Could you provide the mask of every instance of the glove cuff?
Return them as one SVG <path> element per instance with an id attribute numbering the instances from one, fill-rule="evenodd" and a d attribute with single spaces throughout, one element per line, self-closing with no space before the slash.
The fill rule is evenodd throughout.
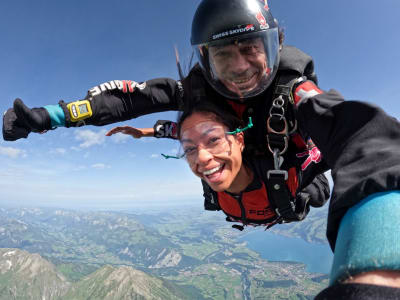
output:
<path id="1" fill-rule="evenodd" d="M 47 105 L 43 107 L 48 111 L 50 117 L 51 123 L 52 128 L 63 127 L 65 126 L 65 116 L 64 112 L 61 107 L 61 106 L 57 104 L 58 105 Z"/>
<path id="2" fill-rule="evenodd" d="M 32 132 L 42 132 L 47 130 L 51 130 L 52 128 L 50 116 L 48 112 L 45 108 L 41 107 L 39 108 L 32 108 L 32 112 L 38 115 L 40 117 L 36 120 L 40 120 L 41 121 L 37 123 L 38 127 L 34 129 L 32 129 Z"/>
<path id="3" fill-rule="evenodd" d="M 59 104 L 63 111 L 65 116 L 65 127 L 69 128 L 70 127 L 75 127 L 71 121 L 71 119 L 68 108 L 67 107 L 67 103 L 65 103 L 62 99 L 61 101 L 60 99 Z"/>

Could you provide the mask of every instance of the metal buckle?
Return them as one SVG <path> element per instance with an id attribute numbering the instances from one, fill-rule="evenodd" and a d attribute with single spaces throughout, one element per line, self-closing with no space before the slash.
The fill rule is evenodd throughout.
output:
<path id="1" fill-rule="evenodd" d="M 275 210 L 275 214 L 276 213 L 278 217 L 281 217 L 281 215 L 278 208 L 276 208 Z"/>
<path id="2" fill-rule="evenodd" d="M 280 120 L 284 122 L 284 128 L 280 131 L 279 132 L 274 129 L 270 126 L 271 118 L 273 116 L 280 116 L 273 114 L 275 115 L 271 115 L 267 120 L 267 128 L 268 132 L 269 132 L 282 135 L 287 135 L 288 133 L 288 127 L 287 122 L 285 118 L 281 118 Z"/>
<path id="3" fill-rule="evenodd" d="M 288 172 L 284 170 L 269 170 L 267 173 L 267 177 L 269 180 L 272 174 L 272 177 L 276 176 L 277 177 L 281 177 L 283 174 L 283 179 L 286 181 L 288 178 Z"/>
<path id="4" fill-rule="evenodd" d="M 283 136 L 284 144 L 284 148 L 277 154 L 281 155 L 283 154 L 287 151 L 288 147 L 288 136 Z M 271 153 L 274 153 L 274 150 L 276 150 L 276 147 L 273 151 L 272 149 L 269 142 L 269 138 L 267 134 L 267 142 L 268 148 Z"/>

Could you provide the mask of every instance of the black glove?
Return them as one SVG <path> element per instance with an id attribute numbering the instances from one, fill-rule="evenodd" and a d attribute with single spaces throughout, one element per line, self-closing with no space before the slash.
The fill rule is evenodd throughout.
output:
<path id="1" fill-rule="evenodd" d="M 22 101 L 23 100 L 17 98 L 14 102 L 13 109 L 9 109 L 4 113 L 3 120 L 3 139 L 7 141 L 14 141 L 21 138 L 27 138 L 30 132 L 41 132 L 52 129 L 50 117 L 48 111 L 44 108 L 35 108 L 31 109 L 26 106 Z"/>
<path id="2" fill-rule="evenodd" d="M 311 197 L 308 193 L 304 192 L 298 192 L 296 195 L 296 201 L 295 212 L 299 219 L 294 221 L 300 221 L 304 219 L 306 217 L 310 210 L 310 207 L 309 202 Z"/>

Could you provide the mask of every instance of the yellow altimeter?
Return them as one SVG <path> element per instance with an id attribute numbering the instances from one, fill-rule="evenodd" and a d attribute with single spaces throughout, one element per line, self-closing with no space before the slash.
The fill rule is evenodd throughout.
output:
<path id="1" fill-rule="evenodd" d="M 71 122 L 77 122 L 85 119 L 92 116 L 92 111 L 91 106 L 89 100 L 80 100 L 78 101 L 72 102 L 67 104 L 67 108 L 70 114 L 71 120 Z"/>

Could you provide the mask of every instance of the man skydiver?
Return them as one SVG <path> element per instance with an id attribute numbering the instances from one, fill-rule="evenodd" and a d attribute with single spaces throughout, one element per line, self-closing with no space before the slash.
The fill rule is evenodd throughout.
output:
<path id="1" fill-rule="evenodd" d="M 42 108 L 29 109 L 19 98 L 14 103 L 14 108 L 7 111 L 3 119 L 3 137 L 7 140 L 14 140 L 28 135 L 30 131 L 41 132 L 60 126 L 73 127 L 85 125 L 103 125 L 126 120 L 146 114 L 169 110 L 181 110 L 205 99 L 212 99 L 227 110 L 234 112 L 245 121 L 251 116 L 255 126 L 246 133 L 246 152 L 255 155 L 267 155 L 275 158 L 277 167 L 289 154 L 315 152 L 320 159 L 308 160 L 309 155 L 304 156 L 305 168 L 316 177 L 315 181 L 320 187 L 320 197 L 316 198 L 315 206 L 322 206 L 329 197 L 329 188 L 328 181 L 322 173 L 328 169 L 320 157 L 318 149 L 308 147 L 311 143 L 306 135 L 302 136 L 297 132 L 291 104 L 289 103 L 290 87 L 296 79 L 304 75 L 316 81 L 312 59 L 296 48 L 282 46 L 283 34 L 279 32 L 277 21 L 273 17 L 266 3 L 258 0 L 243 0 L 223 1 L 205 0 L 200 3 L 193 20 L 191 42 L 200 62 L 192 69 L 187 77 L 180 81 L 169 79 L 155 79 L 142 83 L 114 80 L 90 89 L 85 100 L 67 103 L 61 101 L 59 105 L 49 105 Z M 206 208 L 214 210 L 219 208 L 205 190 Z M 279 98 L 276 105 L 272 107 L 273 98 Z"/>

